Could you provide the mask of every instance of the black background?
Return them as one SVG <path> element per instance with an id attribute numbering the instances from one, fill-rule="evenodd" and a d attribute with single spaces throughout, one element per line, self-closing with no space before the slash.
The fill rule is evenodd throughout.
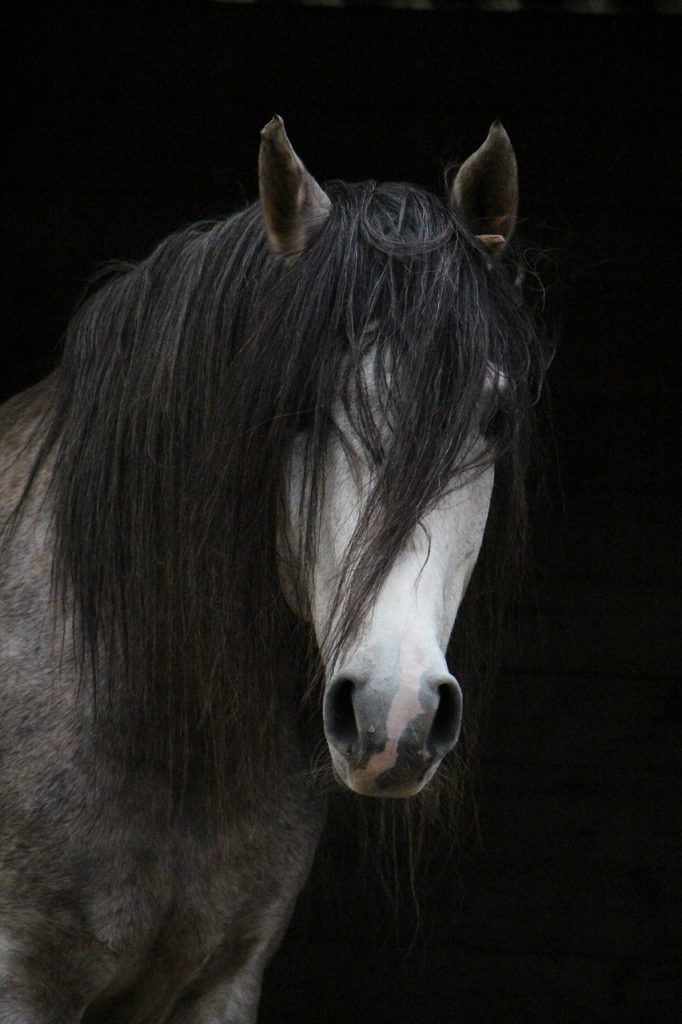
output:
<path id="1" fill-rule="evenodd" d="M 481 15 L 386 11 L 256 10 L 227 4 L 5 4 L 10 27 L 7 67 L 9 144 L 5 152 L 5 311 L 0 388 L 4 397 L 40 378 L 57 360 L 60 335 L 93 268 L 112 257 L 140 257 L 171 230 L 197 219 L 226 213 L 255 196 L 258 131 L 274 112 L 282 113 L 297 149 L 318 178 L 413 180 L 437 190 L 444 166 L 477 148 L 494 118 L 501 118 L 514 142 L 520 164 L 524 236 L 545 249 L 546 317 L 561 338 L 550 376 L 555 440 L 544 439 L 550 493 L 536 511 L 532 594 L 522 609 L 521 640 L 510 645 L 485 736 L 477 801 L 478 829 L 464 833 L 456 858 L 424 867 L 418 931 L 409 897 L 394 907 L 355 853 L 353 835 L 337 828 L 264 984 L 263 1024 L 548 1022 L 662 1024 L 679 1018 L 682 942 L 680 735 L 679 464 L 679 225 L 675 208 L 679 189 L 679 22 L 672 18 Z"/>

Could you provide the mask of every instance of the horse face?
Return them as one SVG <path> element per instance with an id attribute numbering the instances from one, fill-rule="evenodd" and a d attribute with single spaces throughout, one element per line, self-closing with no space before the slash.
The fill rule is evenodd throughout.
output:
<path id="1" fill-rule="evenodd" d="M 349 546 L 371 488 L 372 470 L 355 443 L 353 431 L 340 406 L 334 412 L 338 434 L 329 442 L 324 493 L 320 513 L 318 543 L 310 590 L 303 601 L 294 599 L 290 561 L 282 573 L 284 589 L 293 607 L 312 621 L 325 664 L 324 727 L 336 775 L 349 788 L 365 796 L 406 797 L 417 793 L 434 775 L 441 760 L 456 744 L 461 726 L 462 694 L 458 683 L 448 670 L 445 653 L 456 615 L 480 550 L 493 484 L 493 467 L 456 482 L 454 488 L 440 499 L 409 538 L 391 568 L 353 638 L 336 657 L 325 659 L 326 640 L 334 629 L 338 615 L 338 581 Z M 296 445 L 290 465 L 288 502 L 290 550 L 295 556 L 301 481 L 302 450 Z"/>
<path id="2" fill-rule="evenodd" d="M 302 572 L 297 551 L 306 524 L 301 524 L 304 442 L 299 438 L 288 467 L 287 514 L 279 539 L 281 584 L 293 608 L 312 620 L 325 667 L 324 726 L 336 774 L 353 790 L 368 795 L 407 796 L 417 792 L 434 774 L 441 759 L 454 746 L 460 729 L 462 697 L 459 685 L 448 671 L 444 654 L 456 615 L 480 548 L 492 490 L 493 468 L 469 475 L 438 502 L 409 537 L 385 577 L 373 604 L 339 654 L 332 642 L 344 599 L 338 588 L 346 577 L 347 552 L 357 550 L 355 532 L 372 489 L 371 468 L 339 401 L 331 412 L 339 435 L 329 440 L 324 488 L 320 504 L 315 563 L 311 571 Z M 333 208 L 329 197 L 313 179 L 289 144 L 281 118 L 274 118 L 263 130 L 259 166 L 260 191 L 266 237 L 272 254 L 294 262 L 325 226 Z M 518 203 L 516 159 L 505 129 L 495 121 L 483 145 L 463 163 L 454 180 L 449 199 L 450 205 L 492 255 L 502 251 L 513 233 Z M 491 372 L 488 388 L 504 388 L 504 375 Z M 308 581 L 304 589 L 295 582 L 303 577 Z M 373 359 L 365 363 L 369 375 Z"/>

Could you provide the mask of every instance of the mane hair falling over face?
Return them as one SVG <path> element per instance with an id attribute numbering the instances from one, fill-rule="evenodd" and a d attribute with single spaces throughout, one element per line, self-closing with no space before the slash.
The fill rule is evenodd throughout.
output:
<path id="1" fill-rule="evenodd" d="M 329 209 L 310 219 L 310 235 L 295 254 L 271 251 L 258 203 L 219 222 L 197 224 L 168 238 L 140 265 L 124 268 L 85 302 L 68 329 L 55 410 L 42 458 L 52 451 L 56 541 L 56 581 L 75 609 L 77 654 L 83 667 L 94 667 L 97 705 L 120 701 L 129 714 L 131 735 L 187 786 L 198 771 L 233 793 L 253 793 L 277 753 L 281 709 L 319 704 L 319 655 L 308 628 L 293 617 L 279 586 L 277 537 L 284 513 L 285 472 L 294 441 L 301 438 L 304 481 L 295 580 L 304 604 L 314 562 L 328 446 L 336 430 L 330 411 L 339 398 L 372 470 L 372 488 L 342 571 L 342 613 L 329 644 L 337 649 L 348 640 L 395 559 L 421 519 L 466 469 L 499 466 L 492 517 L 499 538 L 492 556 L 500 572 L 516 556 L 524 518 L 523 489 L 527 444 L 544 366 L 531 321 L 521 307 L 513 255 L 496 259 L 447 204 L 413 185 L 336 182 L 323 186 Z"/>

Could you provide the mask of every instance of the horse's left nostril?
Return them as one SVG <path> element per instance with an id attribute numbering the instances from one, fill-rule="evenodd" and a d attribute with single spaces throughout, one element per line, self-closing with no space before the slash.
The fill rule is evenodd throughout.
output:
<path id="1" fill-rule="evenodd" d="M 330 684 L 324 699 L 324 718 L 327 735 L 330 741 L 341 751 L 348 754 L 359 740 L 359 734 L 353 702 L 353 695 L 357 684 L 351 676 L 338 676 Z"/>
<path id="2" fill-rule="evenodd" d="M 460 731 L 462 716 L 462 705 L 463 701 L 460 687 L 455 680 L 441 683 L 438 687 L 439 702 L 427 738 L 427 748 L 437 755 L 442 757 L 456 744 Z"/>

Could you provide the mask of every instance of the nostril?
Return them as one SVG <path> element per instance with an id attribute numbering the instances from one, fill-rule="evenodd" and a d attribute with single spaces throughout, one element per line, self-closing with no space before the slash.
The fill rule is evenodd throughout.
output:
<path id="1" fill-rule="evenodd" d="M 328 689 L 324 704 L 324 713 L 325 727 L 329 738 L 339 748 L 349 752 L 359 739 L 359 734 L 353 702 L 353 695 L 356 683 L 351 677 L 343 676 L 333 680 Z"/>
<path id="2" fill-rule="evenodd" d="M 427 746 L 436 754 L 442 756 L 454 747 L 459 736 L 462 714 L 462 694 L 459 686 L 454 680 L 438 686 L 439 703 L 427 738 Z"/>

